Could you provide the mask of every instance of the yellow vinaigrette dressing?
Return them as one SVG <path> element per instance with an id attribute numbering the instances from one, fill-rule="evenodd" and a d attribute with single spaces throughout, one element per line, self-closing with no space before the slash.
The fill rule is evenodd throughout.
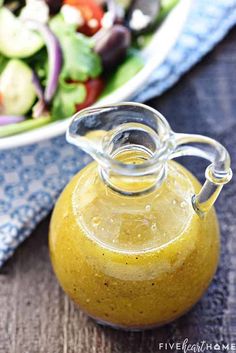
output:
<path id="1" fill-rule="evenodd" d="M 67 186 L 61 195 L 54 210 L 51 223 L 49 240 L 51 259 L 57 277 L 64 290 L 86 313 L 100 322 L 127 329 L 141 329 L 162 325 L 175 319 L 191 308 L 200 298 L 208 286 L 216 270 L 219 254 L 219 233 L 217 219 L 212 205 L 222 187 L 231 178 L 231 171 L 227 160 L 224 170 L 217 174 L 217 184 L 208 179 L 201 190 L 200 184 L 192 174 L 179 164 L 170 160 L 170 156 L 183 155 L 187 149 L 178 147 L 193 135 L 178 135 L 175 140 L 167 123 L 159 113 L 145 106 L 129 103 L 118 106 L 87 110 L 80 113 L 74 118 L 68 133 L 68 139 L 91 154 L 96 160 L 80 171 Z M 214 148 L 223 148 L 225 159 L 229 158 L 226 150 L 218 143 Z M 195 153 L 197 149 L 193 148 L 189 152 Z M 204 143 L 211 143 L 210 139 Z"/>

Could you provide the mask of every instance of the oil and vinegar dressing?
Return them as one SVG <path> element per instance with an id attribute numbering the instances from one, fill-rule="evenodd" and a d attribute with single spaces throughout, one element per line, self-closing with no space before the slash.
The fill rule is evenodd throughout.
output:
<path id="1" fill-rule="evenodd" d="M 61 195 L 54 210 L 51 223 L 49 240 L 52 263 L 60 284 L 69 296 L 88 314 L 102 322 L 128 329 L 137 329 L 161 325 L 173 320 L 191 308 L 199 299 L 210 283 L 217 266 L 219 250 L 219 235 L 217 219 L 213 207 L 203 219 L 195 213 L 192 204 L 192 196 L 200 190 L 200 184 L 192 174 L 176 162 L 170 161 L 167 165 L 167 176 L 159 187 L 151 187 L 155 180 L 151 177 L 129 179 L 112 174 L 108 182 L 104 181 L 97 163 L 93 162 L 77 174 L 67 186 Z M 127 164 L 140 164 L 145 157 L 141 152 L 135 155 L 128 153 L 118 155 L 117 159 Z M 132 190 L 133 195 L 118 192 L 113 189 Z M 150 191 L 142 192 L 150 187 Z M 136 195 L 137 191 L 142 193 Z"/>

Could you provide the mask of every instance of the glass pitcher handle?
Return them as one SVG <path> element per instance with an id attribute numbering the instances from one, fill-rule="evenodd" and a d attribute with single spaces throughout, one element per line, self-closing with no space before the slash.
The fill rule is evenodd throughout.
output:
<path id="1" fill-rule="evenodd" d="M 205 174 L 206 180 L 199 193 L 193 196 L 192 202 L 195 211 L 201 216 L 208 212 L 215 202 L 222 189 L 222 187 L 230 181 L 232 177 L 232 171 L 230 167 L 230 156 L 226 149 L 214 139 L 199 135 L 191 134 L 182 134 L 176 133 L 174 138 L 176 145 L 175 151 L 172 153 L 171 158 L 174 158 L 184 156 L 197 156 L 208 160 L 212 163 L 206 168 Z M 195 144 L 192 146 L 188 144 Z"/>

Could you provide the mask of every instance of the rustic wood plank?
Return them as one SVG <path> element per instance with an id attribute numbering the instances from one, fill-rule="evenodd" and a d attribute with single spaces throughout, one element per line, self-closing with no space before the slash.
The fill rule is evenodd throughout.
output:
<path id="1" fill-rule="evenodd" d="M 96 324 L 80 311 L 75 306 L 62 292 L 53 274 L 48 255 L 47 237 L 49 217 L 43 222 L 39 226 L 28 240 L 19 248 L 14 256 L 3 268 L 0 273 L 0 353 L 154 353 L 158 352 L 158 342 L 183 341 L 187 336 L 193 343 L 203 339 L 225 342 L 236 342 L 236 264 L 235 260 L 236 246 L 236 184 L 234 180 L 230 186 L 226 187 L 217 205 L 222 231 L 222 259 L 220 267 L 214 282 L 207 294 L 191 312 L 171 325 L 156 330 L 139 333 L 128 333 L 101 327 Z M 173 88 L 161 97 L 151 100 L 150 104 L 161 111 L 166 115 L 172 126 L 176 131 L 202 133 L 207 134 L 218 139 L 228 146 L 233 156 L 233 163 L 235 167 L 236 123 L 235 113 L 236 101 L 236 30 L 233 30 L 229 36 L 206 58 L 188 74 Z M 196 171 L 198 176 L 203 176 L 204 164 L 197 160 L 191 163 L 191 168 Z"/>

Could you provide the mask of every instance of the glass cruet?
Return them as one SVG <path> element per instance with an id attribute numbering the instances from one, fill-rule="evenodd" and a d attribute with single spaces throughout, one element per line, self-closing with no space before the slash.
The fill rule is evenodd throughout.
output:
<path id="1" fill-rule="evenodd" d="M 73 118 L 67 132 L 67 140 L 87 152 L 95 160 L 77 174 L 64 190 L 58 201 L 53 213 L 50 229 L 49 243 L 52 262 L 57 277 L 64 290 L 82 309 L 99 322 L 126 329 L 142 329 L 162 325 L 175 319 L 191 308 L 200 298 L 210 283 L 217 266 L 219 251 L 219 233 L 217 219 L 213 205 L 224 185 L 230 181 L 232 176 L 229 153 L 219 142 L 205 136 L 176 133 L 172 131 L 167 121 L 159 112 L 145 105 L 136 103 L 122 103 L 103 107 L 86 109 L 76 114 Z M 205 172 L 206 180 L 203 187 L 190 172 L 172 159 L 189 155 L 205 158 L 211 162 Z"/>

